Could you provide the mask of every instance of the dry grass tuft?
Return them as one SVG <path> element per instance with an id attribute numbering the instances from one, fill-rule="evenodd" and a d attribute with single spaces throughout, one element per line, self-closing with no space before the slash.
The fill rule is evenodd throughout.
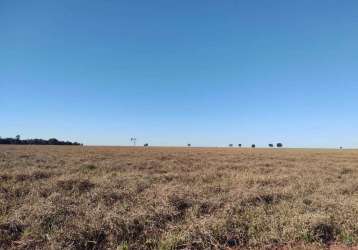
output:
<path id="1" fill-rule="evenodd" d="M 62 180 L 57 182 L 57 187 L 65 191 L 68 191 L 81 193 L 90 191 L 95 185 L 88 180 L 71 179 L 69 180 Z"/>
<path id="2" fill-rule="evenodd" d="M 11 247 L 12 243 L 15 241 L 19 240 L 25 228 L 25 226 L 14 222 L 10 222 L 8 223 L 0 224 L 0 248 L 7 248 Z"/>

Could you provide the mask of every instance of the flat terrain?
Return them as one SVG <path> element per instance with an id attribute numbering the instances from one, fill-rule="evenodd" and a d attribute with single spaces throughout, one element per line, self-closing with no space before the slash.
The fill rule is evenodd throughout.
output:
<path id="1" fill-rule="evenodd" d="M 303 249 L 317 249 L 324 248 L 339 249 L 358 244 L 358 151 L 350 150 L 243 149 L 165 148 L 152 148 L 45 146 L 0 146 L 0 249 L 196 249 Z"/>

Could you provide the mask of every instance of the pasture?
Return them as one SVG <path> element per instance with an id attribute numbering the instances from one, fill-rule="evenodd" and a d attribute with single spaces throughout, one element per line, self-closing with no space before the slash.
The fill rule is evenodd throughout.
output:
<path id="1" fill-rule="evenodd" d="M 210 148 L 102 147 L 58 146 L 0 146 L 0 249 L 188 249 L 344 249 L 358 244 L 358 150 L 341 150 Z"/>

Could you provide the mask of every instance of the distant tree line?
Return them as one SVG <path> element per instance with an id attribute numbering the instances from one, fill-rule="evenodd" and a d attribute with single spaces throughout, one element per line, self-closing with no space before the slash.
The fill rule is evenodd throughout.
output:
<path id="1" fill-rule="evenodd" d="M 51 138 L 47 140 L 41 139 L 27 139 L 21 140 L 19 135 L 18 135 L 14 138 L 1 138 L 0 136 L 0 144 L 22 145 L 83 145 L 77 142 L 63 141 L 58 140 L 55 138 Z"/>
<path id="2" fill-rule="evenodd" d="M 283 147 L 283 143 L 277 143 L 276 146 L 277 148 L 281 148 Z M 267 145 L 271 148 L 274 148 L 275 145 L 271 143 Z M 256 146 L 257 145 L 253 144 L 252 143 L 251 148 L 256 148 Z M 237 144 L 239 145 L 237 146 L 241 148 L 243 145 L 241 144 Z M 232 147 L 233 147 L 233 144 L 230 144 L 227 146 Z"/>

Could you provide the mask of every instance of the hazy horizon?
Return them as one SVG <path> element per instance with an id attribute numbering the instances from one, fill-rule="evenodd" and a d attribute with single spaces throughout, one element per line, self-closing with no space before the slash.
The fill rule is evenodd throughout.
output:
<path id="1" fill-rule="evenodd" d="M 271 142 L 266 144 L 262 144 L 251 143 L 251 144 L 231 143 L 219 145 L 199 144 L 185 143 L 187 144 L 172 144 L 168 143 L 160 144 L 151 144 L 146 141 L 142 141 L 137 139 L 135 146 L 130 139 L 126 142 L 122 144 L 84 144 L 80 141 L 70 141 L 75 142 L 82 144 L 84 146 L 90 146 L 97 147 L 95 146 L 104 147 L 141 147 L 147 144 L 151 147 L 181 147 L 204 148 L 252 148 L 252 145 L 254 144 L 256 148 L 267 148 L 280 149 L 277 147 L 277 143 L 282 143 L 282 148 L 291 149 L 358 149 L 357 147 L 328 146 L 297 146 L 287 145 L 281 142 Z M 61 141 L 69 141 L 69 139 L 63 138 L 54 137 L 44 138 L 35 137 L 27 138 L 22 138 L 21 136 L 21 140 L 36 139 L 41 139 L 48 140 L 52 138 L 58 139 Z M 10 145 L 30 146 L 33 144 L 11 144 Z M 15 136 L 0 136 L 0 138 L 15 138 Z M 269 144 L 273 144 L 273 147 L 269 147 Z M 37 144 L 37 145 L 41 146 L 41 144 Z M 228 145 L 233 144 L 233 146 Z M 187 145 L 190 144 L 190 146 Z M 241 146 L 238 145 L 241 144 Z"/>
<path id="2" fill-rule="evenodd" d="M 286 147 L 313 148 L 358 148 L 358 118 L 356 114 L 358 105 L 358 1 L 343 1 L 324 0 L 310 1 L 196 1 L 108 1 L 102 2 L 41 0 L 32 2 L 15 1 L 0 1 L 0 118 L 0 137 L 13 137 L 18 134 L 23 138 L 53 138 L 80 142 L 89 145 L 131 145 L 130 137 L 138 137 L 137 145 L 183 146 L 190 142 L 193 146 L 226 146 L 230 143 L 266 147 L 268 143 L 282 142 Z"/>

